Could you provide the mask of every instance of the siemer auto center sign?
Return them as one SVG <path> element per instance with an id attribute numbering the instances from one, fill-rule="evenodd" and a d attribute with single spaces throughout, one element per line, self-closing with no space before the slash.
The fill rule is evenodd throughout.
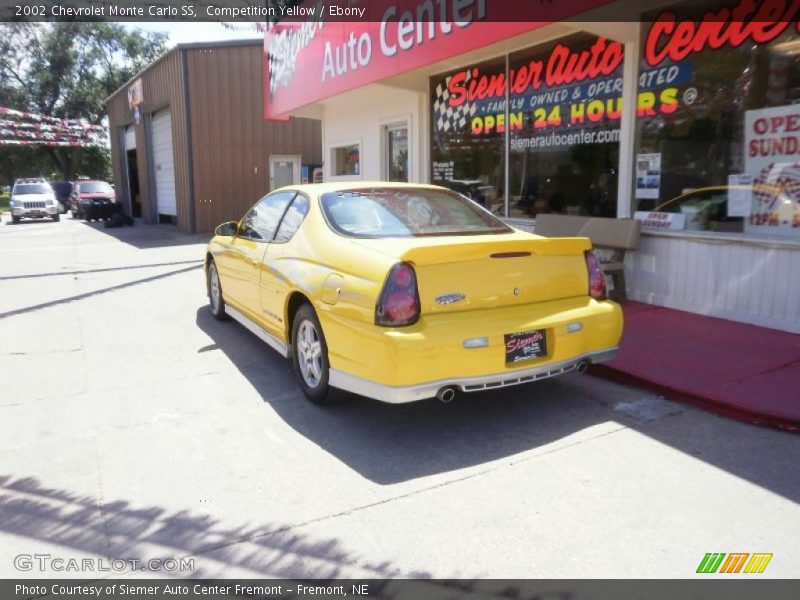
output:
<path id="1" fill-rule="evenodd" d="M 293 110 L 329 97 L 461 54 L 538 28 L 551 22 L 565 19 L 606 3 L 611 0 L 578 0 L 536 4 L 537 21 L 496 22 L 502 6 L 493 0 L 380 0 L 368 5 L 364 14 L 358 21 L 326 22 L 323 3 L 307 2 L 316 9 L 297 12 L 306 16 L 304 21 L 282 21 L 269 29 L 265 36 L 265 74 L 264 119 L 281 118 Z"/>

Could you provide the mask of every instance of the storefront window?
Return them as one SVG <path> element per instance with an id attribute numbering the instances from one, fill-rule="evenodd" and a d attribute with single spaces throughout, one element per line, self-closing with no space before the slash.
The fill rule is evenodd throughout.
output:
<path id="1" fill-rule="evenodd" d="M 614 217 L 616 212 L 623 46 L 585 33 L 576 35 L 510 55 L 508 72 L 504 59 L 465 68 L 432 79 L 433 123 L 432 180 L 469 196 L 498 214 L 531 219 L 541 212 Z M 505 158 L 509 159 L 507 199 L 505 192 Z M 506 80 L 509 84 L 509 110 L 506 116 Z"/>
<path id="2" fill-rule="evenodd" d="M 643 29 L 640 88 L 636 137 L 637 174 L 634 207 L 640 211 L 667 213 L 668 219 L 648 213 L 638 217 L 666 223 L 670 229 L 800 237 L 800 47 L 794 23 L 772 23 L 758 44 L 752 36 L 742 39 L 719 35 L 724 44 L 708 35 L 710 28 L 698 22 L 706 11 L 719 11 L 719 5 L 693 2 L 668 9 L 678 22 L 695 18 L 690 44 L 672 33 L 675 29 L 663 24 L 674 17 L 660 12 L 649 15 Z M 719 19 L 711 24 L 716 27 L 727 25 Z"/>
<path id="3" fill-rule="evenodd" d="M 431 78 L 432 120 L 432 147 L 431 151 L 432 169 L 432 181 L 467 196 L 498 215 L 504 215 L 505 147 L 505 134 L 503 126 L 505 93 L 503 83 L 498 90 L 495 83 L 505 75 L 505 58 L 472 66 Z M 493 87 L 482 101 L 470 100 L 469 90 L 471 85 L 479 81 L 494 82 Z"/>
<path id="4" fill-rule="evenodd" d="M 510 114 L 510 140 L 509 217 L 532 217 L 541 212 L 608 217 L 616 217 L 617 187 L 617 172 L 619 157 L 619 122 L 621 111 L 622 46 L 587 34 L 578 34 L 510 56 L 510 80 L 512 87 Z M 608 64 L 594 69 L 568 66 L 571 57 L 588 57 L 593 54 L 602 55 Z M 532 72 L 545 72 L 539 85 L 524 85 Z M 559 63 L 564 65 L 559 76 L 547 76 Z"/>
<path id="5" fill-rule="evenodd" d="M 335 147 L 331 149 L 331 157 L 333 165 L 333 174 L 337 176 L 355 176 L 360 174 L 360 148 L 359 144 L 349 144 L 347 145 Z"/>

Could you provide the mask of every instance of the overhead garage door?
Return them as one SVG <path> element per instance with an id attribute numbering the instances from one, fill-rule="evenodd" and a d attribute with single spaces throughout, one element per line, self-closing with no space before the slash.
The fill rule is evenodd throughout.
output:
<path id="1" fill-rule="evenodd" d="M 173 148 L 172 139 L 171 116 L 168 110 L 154 114 L 152 121 L 153 161 L 155 172 L 155 185 L 157 208 L 157 213 L 161 215 L 168 215 L 177 216 Z"/>
<path id="2" fill-rule="evenodd" d="M 133 125 L 129 125 L 125 130 L 125 151 L 136 149 L 135 129 Z"/>

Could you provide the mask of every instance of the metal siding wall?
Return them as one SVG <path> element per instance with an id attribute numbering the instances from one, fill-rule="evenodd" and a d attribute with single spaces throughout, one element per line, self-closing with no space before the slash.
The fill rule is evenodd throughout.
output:
<path id="1" fill-rule="evenodd" d="M 145 137 L 145 122 L 153 111 L 167 108 L 171 110 L 178 226 L 183 231 L 191 231 L 191 220 L 189 208 L 190 197 L 189 162 L 188 149 L 186 145 L 186 118 L 184 102 L 180 53 L 173 49 L 142 74 L 144 102 L 140 109 L 142 116 L 140 124 L 136 126 L 137 146 L 137 157 L 142 206 L 142 214 L 145 221 L 150 222 L 154 217 L 151 210 L 150 181 L 148 149 Z M 133 122 L 133 115 L 127 104 L 126 87 L 109 100 L 107 107 L 110 127 L 112 131 L 112 156 L 115 182 L 118 186 L 123 184 L 121 153 L 118 138 L 114 133 L 120 127 Z"/>
<path id="2" fill-rule="evenodd" d="M 195 199 L 197 232 L 210 232 L 221 222 L 240 218 L 249 207 L 269 190 L 269 155 L 274 154 L 301 154 L 304 164 L 321 164 L 321 124 L 316 120 L 294 118 L 288 122 L 265 122 L 262 118 L 263 76 L 263 45 L 259 44 L 186 50 L 189 88 Z"/>
<path id="3" fill-rule="evenodd" d="M 626 261 L 626 277 L 631 299 L 752 324 L 800 333 L 800 276 L 800 248 L 784 247 L 723 241 L 711 241 L 683 238 L 642 235 L 640 250 L 628 254 Z"/>

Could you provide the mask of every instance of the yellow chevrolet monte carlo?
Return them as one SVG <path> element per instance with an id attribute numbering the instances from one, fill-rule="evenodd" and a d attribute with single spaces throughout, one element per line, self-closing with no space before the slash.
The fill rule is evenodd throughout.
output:
<path id="1" fill-rule="evenodd" d="M 240 221 L 219 225 L 205 255 L 210 310 L 217 319 L 234 318 L 291 361 L 299 386 L 310 401 L 324 404 L 345 390 L 392 404 L 434 397 L 449 402 L 457 392 L 473 392 L 536 381 L 614 358 L 623 327 L 620 306 L 606 299 L 606 280 L 586 238 L 545 238 L 511 228 L 471 200 L 441 187 L 417 184 L 349 182 L 293 186 L 277 190 L 258 201 Z"/>

